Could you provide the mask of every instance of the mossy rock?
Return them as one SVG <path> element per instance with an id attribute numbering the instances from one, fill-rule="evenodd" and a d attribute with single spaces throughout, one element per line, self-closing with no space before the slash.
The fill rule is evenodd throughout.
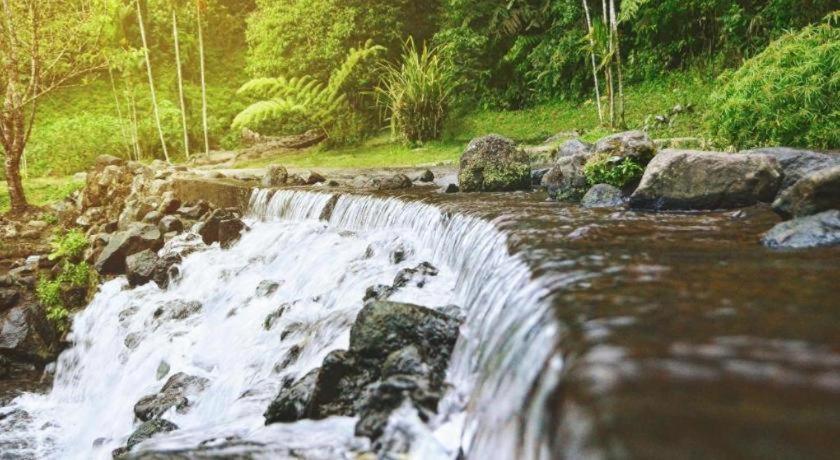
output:
<path id="1" fill-rule="evenodd" d="M 460 190 L 464 192 L 481 192 L 525 190 L 530 189 L 531 171 L 528 155 L 516 146 L 514 142 L 509 139 L 496 135 L 490 135 L 472 140 L 462 155 L 460 160 L 459 181 Z"/>

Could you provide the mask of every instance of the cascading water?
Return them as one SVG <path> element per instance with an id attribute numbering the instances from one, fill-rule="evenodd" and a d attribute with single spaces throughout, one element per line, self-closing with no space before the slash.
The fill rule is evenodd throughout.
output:
<path id="1" fill-rule="evenodd" d="M 163 416 L 180 428 L 139 445 L 135 450 L 179 450 L 225 442 L 243 451 L 262 453 L 272 458 L 285 451 L 304 458 L 340 458 L 368 448 L 366 441 L 353 437 L 354 419 L 342 417 L 265 426 L 262 414 L 284 380 L 298 378 L 319 365 L 330 351 L 348 347 L 349 331 L 368 286 L 390 282 L 399 270 L 428 260 L 441 271 L 422 288 L 410 286 L 398 290 L 390 299 L 436 308 L 456 303 L 466 316 L 447 376 L 450 388 L 424 438 L 414 445 L 416 457 L 455 458 L 460 448 L 470 458 L 525 458 L 543 456 L 539 426 L 532 426 L 542 415 L 540 371 L 562 364 L 551 358 L 558 332 L 548 307 L 547 290 L 518 257 L 509 254 L 506 238 L 492 223 L 459 213 L 448 213 L 433 205 L 390 198 L 305 192 L 257 190 L 252 194 L 248 222 L 251 229 L 231 249 L 203 248 L 184 257 L 179 276 L 163 291 L 153 283 L 130 290 L 122 277 L 103 284 L 91 304 L 73 320 L 72 345 L 58 360 L 53 389 L 47 395 L 25 394 L 1 411 L 0 451 L 8 458 L 108 458 L 136 427 L 133 407 L 141 397 L 157 392 L 167 377 L 179 372 L 208 379 L 206 389 L 190 397 L 189 411 L 170 410 Z M 162 251 L 179 250 L 195 245 L 188 236 L 171 241 Z M 399 248 L 406 258 L 395 264 L 390 255 Z M 275 291 L 258 289 L 266 281 L 278 284 Z M 271 315 L 284 307 L 283 315 Z"/>

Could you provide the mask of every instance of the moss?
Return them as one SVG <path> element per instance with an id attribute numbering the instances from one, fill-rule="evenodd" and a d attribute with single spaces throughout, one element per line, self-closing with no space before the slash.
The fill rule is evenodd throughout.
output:
<path id="1" fill-rule="evenodd" d="M 518 190 L 529 187 L 530 181 L 530 168 L 527 164 L 517 163 L 501 166 L 492 166 L 484 169 L 483 174 L 483 190 L 490 190 L 499 191 L 510 190 Z"/>

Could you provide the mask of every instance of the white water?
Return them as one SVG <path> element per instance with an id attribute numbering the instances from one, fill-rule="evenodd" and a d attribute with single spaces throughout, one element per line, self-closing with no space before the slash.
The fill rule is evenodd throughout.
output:
<path id="1" fill-rule="evenodd" d="M 0 422 L 0 445 L 8 458 L 108 458 L 136 427 L 132 407 L 141 397 L 157 392 L 169 376 L 179 371 L 209 379 L 209 387 L 190 399 L 191 409 L 183 415 L 172 409 L 163 416 L 181 429 L 140 444 L 135 450 L 189 448 L 209 439 L 231 437 L 263 444 L 263 453 L 294 448 L 296 455 L 311 458 L 349 457 L 367 448 L 366 440 L 352 438 L 354 419 L 337 417 L 322 421 L 264 426 L 262 414 L 285 378 L 301 376 L 320 364 L 327 352 L 348 347 L 350 326 L 361 307 L 365 288 L 375 284 L 389 284 L 399 270 L 428 260 L 441 270 L 424 288 L 407 287 L 391 298 L 435 308 L 454 303 L 464 308 L 466 317 L 447 377 L 452 386 L 430 427 L 423 427 L 403 410 L 394 425 L 410 425 L 419 438 L 412 452 L 416 458 L 454 458 L 461 447 L 470 459 L 545 457 L 541 429 L 543 385 L 534 385 L 554 348 L 557 331 L 545 301 L 546 290 L 519 259 L 509 255 L 505 236 L 489 222 L 458 214 L 451 215 L 431 205 L 394 199 L 340 195 L 327 221 L 319 219 L 333 195 L 308 192 L 255 192 L 251 200 L 250 231 L 228 251 L 215 246 L 187 255 L 182 265 L 182 277 L 162 291 L 154 283 L 130 290 L 122 277 L 104 284 L 89 307 L 75 317 L 72 332 L 73 347 L 60 356 L 53 390 L 47 395 L 25 394 L 0 413 L 19 412 Z M 156 320 L 153 313 L 161 306 L 176 300 L 201 302 L 201 311 L 183 320 Z M 282 283 L 270 297 L 255 296 L 257 285 L 265 279 Z M 264 328 L 265 318 L 282 304 L 290 305 L 269 331 Z M 394 265 L 388 257 L 398 245 L 408 248 L 406 261 Z M 295 345 L 301 349 L 299 359 L 281 368 Z M 162 361 L 168 364 L 170 372 L 158 380 L 156 373 Z M 141 339 L 133 350 L 125 345 L 128 336 Z"/>

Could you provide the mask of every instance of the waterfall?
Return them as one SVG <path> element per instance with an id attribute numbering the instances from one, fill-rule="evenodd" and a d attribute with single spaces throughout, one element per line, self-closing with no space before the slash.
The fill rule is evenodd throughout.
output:
<path id="1" fill-rule="evenodd" d="M 71 336 L 72 346 L 59 357 L 52 391 L 46 395 L 25 394 L 0 411 L 0 449 L 22 458 L 108 458 L 136 427 L 132 406 L 142 397 L 157 392 L 170 374 L 180 372 L 208 379 L 208 387 L 191 399 L 188 412 L 171 409 L 163 416 L 180 427 L 140 445 L 141 449 L 174 450 L 194 447 L 213 439 L 232 439 L 265 452 L 293 447 L 296 455 L 315 458 L 351 458 L 351 452 L 367 449 L 364 441 L 353 437 L 354 419 L 343 417 L 266 426 L 261 415 L 284 381 L 299 377 L 318 366 L 329 352 L 349 346 L 349 330 L 368 286 L 390 282 L 400 269 L 431 261 L 441 272 L 422 288 L 410 286 L 397 291 L 390 299 L 436 308 L 453 304 L 461 306 L 466 317 L 446 376 L 450 389 L 440 404 L 438 417 L 430 422 L 428 443 L 436 444 L 435 454 L 453 459 L 461 448 L 469 459 L 546 457 L 541 435 L 545 390 L 540 373 L 563 366 L 553 355 L 559 330 L 552 314 L 545 280 L 535 278 L 523 260 L 509 252 L 506 236 L 490 222 L 423 202 L 392 198 L 298 191 L 254 190 L 246 217 L 251 230 L 226 251 L 215 245 L 186 255 L 178 277 L 163 291 L 153 283 L 130 290 L 122 277 L 104 283 L 89 306 L 74 317 Z M 164 251 L 194 244 L 187 233 L 167 244 Z M 265 282 L 276 283 L 276 291 L 259 294 L 258 288 Z M 390 256 L 398 248 L 406 258 L 395 264 Z M 167 314 L 171 309 L 183 313 L 185 303 L 195 306 L 185 314 Z M 268 321 L 282 307 L 283 314 Z"/>

